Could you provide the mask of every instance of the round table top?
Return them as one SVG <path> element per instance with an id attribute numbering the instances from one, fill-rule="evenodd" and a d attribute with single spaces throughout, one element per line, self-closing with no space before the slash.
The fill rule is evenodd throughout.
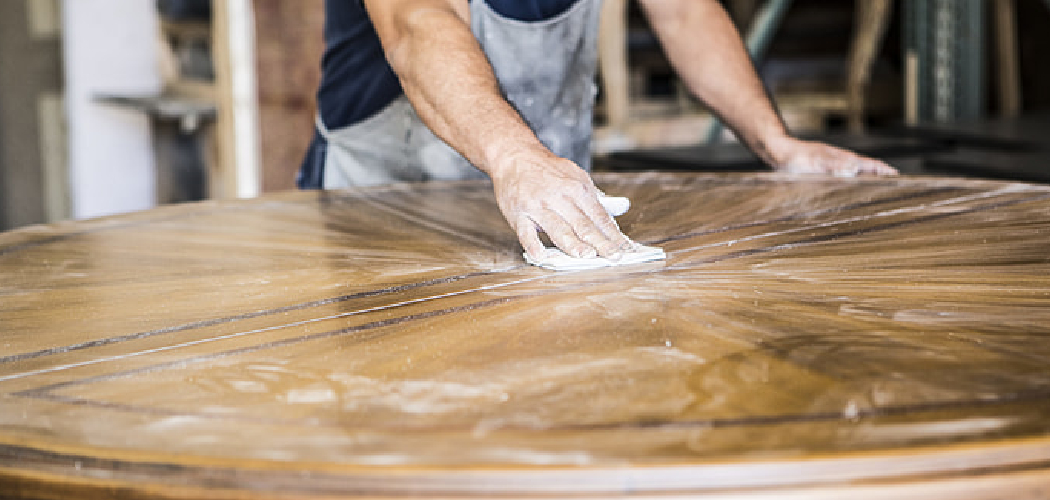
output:
<path id="1" fill-rule="evenodd" d="M 857 178 L 648 173 L 595 176 L 607 194 L 630 197 L 634 208 L 618 220 L 629 237 L 667 250 L 666 261 L 580 272 L 554 272 L 528 266 L 486 183 L 431 183 L 345 191 L 283 193 L 245 201 L 171 206 L 119 217 L 25 228 L 0 235 L 0 491 L 31 498 L 188 498 L 485 497 L 516 498 L 719 495 L 752 498 L 977 498 L 1009 491 L 1011 498 L 1044 498 L 1050 485 L 1050 186 L 936 178 Z"/>

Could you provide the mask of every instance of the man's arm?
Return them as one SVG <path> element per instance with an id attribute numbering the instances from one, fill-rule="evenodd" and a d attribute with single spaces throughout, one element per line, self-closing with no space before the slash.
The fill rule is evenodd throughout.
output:
<path id="1" fill-rule="evenodd" d="M 789 135 L 759 79 L 738 33 L 724 9 L 717 0 L 640 0 L 671 62 L 692 92 L 722 118 L 741 140 L 765 162 L 780 171 L 807 173 L 831 173 L 839 175 L 853 175 L 859 173 L 892 175 L 897 171 L 882 162 L 823 144 L 798 140 Z"/>
<path id="2" fill-rule="evenodd" d="M 527 252 L 535 259 L 541 258 L 543 246 L 537 234 L 537 227 L 543 229 L 557 246 L 573 257 L 614 256 L 629 247 L 629 242 L 597 200 L 597 190 L 589 176 L 573 162 L 556 156 L 546 148 L 502 96 L 492 69 L 469 28 L 469 8 L 467 0 L 365 0 L 365 5 L 382 42 L 387 59 L 398 76 L 407 97 L 423 120 L 437 135 L 492 178 L 499 207 Z"/>

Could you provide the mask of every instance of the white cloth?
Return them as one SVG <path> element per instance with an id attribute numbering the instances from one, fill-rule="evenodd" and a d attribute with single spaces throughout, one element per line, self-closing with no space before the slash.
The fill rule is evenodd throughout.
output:
<path id="1" fill-rule="evenodd" d="M 524 257 L 529 264 L 557 271 L 575 271 L 636 264 L 666 259 L 666 254 L 661 248 L 636 244 L 633 250 L 624 253 L 617 259 L 603 257 L 583 258 L 573 257 L 556 248 L 545 248 L 543 256 L 538 260 L 534 260 L 525 252 Z M 602 192 L 599 196 L 599 201 L 609 214 L 614 217 L 619 216 L 627 212 L 630 206 L 629 200 L 624 197 L 614 197 L 606 196 Z"/>
<path id="2" fill-rule="evenodd" d="M 612 197 L 599 192 L 599 202 L 611 216 L 616 217 L 623 215 L 630 209 L 630 202 L 628 198 L 624 197 Z"/>
<path id="3" fill-rule="evenodd" d="M 594 269 L 615 266 L 622 266 L 666 259 L 666 254 L 661 248 L 635 244 L 635 249 L 629 252 L 625 252 L 619 259 L 612 259 L 603 257 L 583 258 L 572 257 L 556 248 L 545 248 L 543 257 L 538 261 L 530 258 L 526 252 L 525 256 L 526 260 L 529 264 L 556 271 L 573 271 Z"/>

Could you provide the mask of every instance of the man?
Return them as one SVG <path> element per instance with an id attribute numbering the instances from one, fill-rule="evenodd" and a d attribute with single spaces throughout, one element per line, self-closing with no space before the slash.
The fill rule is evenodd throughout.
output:
<path id="1" fill-rule="evenodd" d="M 499 208 L 531 258 L 540 260 L 544 250 L 537 231 L 542 229 L 559 248 L 572 257 L 615 257 L 633 247 L 598 201 L 598 192 L 587 173 L 597 51 L 597 29 L 601 0 L 326 0 L 326 48 L 319 98 L 318 136 L 312 144 L 299 179 L 300 187 L 329 188 L 415 180 L 491 177 Z M 758 79 L 738 33 L 718 0 L 640 0 L 667 55 L 691 91 L 712 108 L 759 157 L 778 171 L 844 175 L 897 173 L 889 165 L 826 145 L 791 138 Z"/>

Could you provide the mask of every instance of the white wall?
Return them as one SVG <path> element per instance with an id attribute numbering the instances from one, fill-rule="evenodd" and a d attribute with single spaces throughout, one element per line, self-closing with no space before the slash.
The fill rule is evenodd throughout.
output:
<path id="1" fill-rule="evenodd" d="M 144 95 L 159 93 L 162 85 L 158 59 L 155 2 L 139 0 L 63 0 L 64 49 L 69 141 L 69 159 L 73 216 L 77 218 L 93 217 L 150 208 L 155 205 L 155 179 L 149 120 L 144 114 L 95 102 L 94 97 L 99 94 Z"/>

